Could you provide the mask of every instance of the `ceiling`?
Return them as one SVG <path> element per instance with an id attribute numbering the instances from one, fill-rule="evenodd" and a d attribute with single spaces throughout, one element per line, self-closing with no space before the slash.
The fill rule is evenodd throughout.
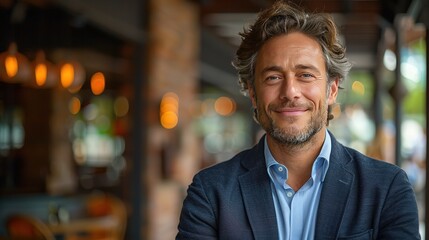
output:
<path id="1" fill-rule="evenodd" d="M 340 30 L 341 36 L 347 49 L 347 56 L 353 64 L 354 69 L 374 70 L 376 63 L 376 57 L 379 40 L 383 29 L 391 28 L 396 15 L 400 13 L 407 13 L 413 16 L 416 22 L 428 21 L 428 11 L 421 10 L 429 8 L 426 1 L 422 0 L 295 0 L 290 1 L 311 12 L 326 12 L 332 14 Z M 243 27 L 254 21 L 258 11 L 267 7 L 275 1 L 271 0 L 200 0 L 202 27 L 202 73 L 204 80 L 215 83 L 219 86 L 228 86 L 227 91 L 236 91 L 238 87 L 231 89 L 229 82 L 236 77 L 230 62 L 240 41 L 238 33 L 242 31 Z"/>
<path id="2" fill-rule="evenodd" d="M 36 36 L 35 41 L 28 41 L 19 45 L 24 48 L 27 43 L 29 49 L 38 42 L 38 38 L 52 35 L 52 41 L 43 41 L 49 44 L 53 42 L 58 43 L 59 38 L 55 35 L 43 33 L 56 32 L 62 32 L 71 36 L 86 36 L 80 40 L 73 40 L 74 45 L 78 43 L 94 46 L 104 49 L 111 49 L 111 45 L 115 46 L 124 39 L 136 42 L 144 42 L 147 33 L 141 27 L 141 14 L 144 10 L 144 3 L 149 1 L 131 0 L 119 1 L 115 0 L 22 0 L 12 4 L 13 0 L 0 0 L 0 6 L 13 6 L 13 8 L 3 8 L 0 27 L 5 28 L 12 25 L 6 24 L 10 19 L 23 22 L 18 25 L 26 29 L 35 29 L 31 36 Z M 383 29 L 391 27 L 395 17 L 399 13 L 408 13 L 418 22 L 422 22 L 429 26 L 429 5 L 427 0 L 289 0 L 311 12 L 324 12 L 331 13 L 340 29 L 347 51 L 348 58 L 354 63 L 354 69 L 373 70 L 376 65 L 377 46 Z M 240 95 L 238 87 L 236 75 L 231 63 L 240 40 L 238 33 L 242 31 L 243 27 L 254 21 L 258 12 L 272 4 L 275 0 L 188 0 L 197 4 L 200 10 L 201 26 L 200 78 L 203 83 L 212 84 L 234 95 Z M 106 35 L 94 36 L 94 26 L 108 33 L 113 33 L 112 43 L 106 42 Z M 18 3 L 29 3 L 46 10 L 42 13 Z M 56 8 L 44 8 L 49 2 L 65 11 L 60 11 Z M 66 30 L 61 29 L 67 22 L 71 22 L 73 27 Z M 29 21 L 24 21 L 20 17 L 20 12 L 25 12 Z M 8 31 L 17 34 L 24 32 L 16 28 Z M 5 43 L 9 40 L 5 36 L 0 42 Z M 66 47 L 72 43 L 65 42 L 61 43 Z M 94 39 L 92 44 L 88 43 L 90 39 Z M 30 39 L 24 35 L 21 39 Z M 93 25 L 85 24 L 92 21 Z M 61 26 L 60 21 L 66 21 Z M 100 37 L 105 40 L 100 41 Z"/>
<path id="3" fill-rule="evenodd" d="M 420 7 L 423 5 L 423 0 L 294 0 L 293 2 L 298 5 L 311 12 L 324 12 L 331 13 L 340 29 L 342 36 L 347 47 L 348 54 L 352 56 L 357 55 L 373 55 L 376 51 L 381 28 L 391 27 L 394 18 L 397 13 L 405 13 L 410 11 L 414 8 L 419 7 L 416 17 L 418 21 L 423 12 Z M 232 46 L 236 47 L 239 42 L 238 33 L 248 24 L 254 20 L 258 11 L 269 6 L 275 0 L 201 0 L 201 13 L 203 26 L 206 27 L 216 35 L 222 38 Z M 358 61 L 358 67 L 369 67 L 367 62 Z"/>

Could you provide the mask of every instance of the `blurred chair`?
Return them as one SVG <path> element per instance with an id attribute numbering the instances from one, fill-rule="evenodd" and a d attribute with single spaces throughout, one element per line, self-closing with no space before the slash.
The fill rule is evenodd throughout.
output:
<path id="1" fill-rule="evenodd" d="M 88 217 L 109 217 L 113 219 L 115 223 L 113 227 L 106 227 L 106 229 L 98 229 L 94 230 L 89 233 L 89 239 L 104 240 L 122 240 L 124 239 L 127 221 L 127 211 L 124 202 L 120 199 L 112 195 L 105 193 L 95 193 L 88 196 L 86 203 L 86 209 Z"/>
<path id="2" fill-rule="evenodd" d="M 41 221 L 33 217 L 27 215 L 17 214 L 16 215 L 12 215 L 7 218 L 6 222 L 6 226 L 9 237 L 12 240 L 56 240 L 53 234 L 45 224 Z"/>

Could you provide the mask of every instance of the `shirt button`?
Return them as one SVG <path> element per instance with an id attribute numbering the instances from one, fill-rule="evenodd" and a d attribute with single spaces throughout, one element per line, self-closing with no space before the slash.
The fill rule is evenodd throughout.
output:
<path id="1" fill-rule="evenodd" d="M 289 191 L 286 193 L 287 197 L 291 198 L 293 195 L 293 193 Z"/>
<path id="2" fill-rule="evenodd" d="M 283 167 L 278 167 L 278 171 L 281 172 L 283 171 Z"/>

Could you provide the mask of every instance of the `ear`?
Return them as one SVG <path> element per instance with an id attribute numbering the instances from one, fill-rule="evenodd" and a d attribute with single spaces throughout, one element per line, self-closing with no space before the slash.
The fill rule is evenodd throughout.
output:
<path id="1" fill-rule="evenodd" d="M 328 105 L 331 105 L 335 103 L 338 94 L 339 86 L 339 81 L 337 77 L 328 87 L 330 88 L 328 94 L 329 92 L 328 101 Z"/>
<path id="2" fill-rule="evenodd" d="M 253 108 L 257 108 L 257 104 L 256 95 L 254 88 L 255 87 L 249 87 L 248 90 L 249 96 L 251 100 L 252 106 Z"/>

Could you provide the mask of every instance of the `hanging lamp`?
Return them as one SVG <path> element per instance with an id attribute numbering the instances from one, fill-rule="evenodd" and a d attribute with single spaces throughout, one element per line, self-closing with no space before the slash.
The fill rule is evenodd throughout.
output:
<path id="1" fill-rule="evenodd" d="M 12 42 L 6 51 L 0 54 L 0 79 L 6 82 L 13 83 L 22 83 L 26 82 L 30 79 L 31 73 L 31 67 L 29 62 L 27 58 L 23 55 L 18 52 L 16 43 Z"/>

